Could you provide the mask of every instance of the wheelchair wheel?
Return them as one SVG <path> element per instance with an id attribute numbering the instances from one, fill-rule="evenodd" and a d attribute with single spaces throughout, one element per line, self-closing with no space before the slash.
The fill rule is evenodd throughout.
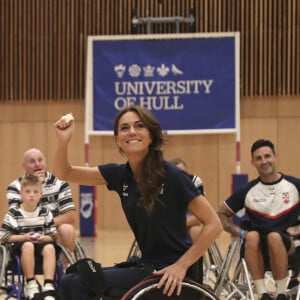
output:
<path id="1" fill-rule="evenodd" d="M 72 254 L 70 250 L 65 247 L 61 245 L 58 246 L 60 246 L 62 255 L 65 257 L 68 263 L 69 264 L 71 265 L 75 263 L 76 262 L 75 258 Z"/>
<path id="2" fill-rule="evenodd" d="M 83 258 L 87 258 L 86 254 L 83 248 L 79 242 L 77 240 L 75 243 L 75 256 L 76 260 L 83 259 Z"/>
<path id="3" fill-rule="evenodd" d="M 73 264 L 78 260 L 87 257 L 84 250 L 78 241 L 76 241 L 75 246 L 74 256 L 71 251 L 65 247 L 61 245 L 59 245 L 61 249 L 62 254 L 65 256 L 69 264 Z"/>
<path id="4" fill-rule="evenodd" d="M 157 285 L 161 277 L 159 276 L 152 276 L 147 278 L 138 284 L 133 287 L 127 292 L 124 295 L 120 300 L 137 300 L 135 299 L 144 300 L 148 300 L 152 299 L 161 300 L 173 300 L 177 299 L 177 300 L 181 299 L 186 300 L 204 300 L 209 299 L 213 300 L 218 298 L 209 288 L 202 285 L 186 277 L 182 284 L 182 291 L 180 296 L 174 295 L 170 297 L 162 293 L 162 289 L 158 289 Z"/>
<path id="5" fill-rule="evenodd" d="M 0 271 L 0 283 L 2 283 L 5 277 L 6 269 L 8 262 L 9 258 L 9 254 L 5 246 L 4 245 L 0 245 L 0 264 L 1 262 Z"/>
<path id="6" fill-rule="evenodd" d="M 139 247 L 135 239 L 132 244 L 127 257 L 127 261 L 131 258 L 129 257 L 133 257 L 133 256 L 137 257 L 141 257 L 141 252 Z"/>
<path id="7" fill-rule="evenodd" d="M 5 299 L 9 299 L 14 298 L 18 300 L 25 300 L 24 293 L 24 285 L 26 280 L 22 270 L 21 261 L 21 257 L 18 255 L 13 253 L 10 243 L 5 246 L 8 256 L 9 256 L 3 280 L 4 286 L 3 288 L 7 295 Z M 55 268 L 54 285 L 56 289 L 59 285 L 59 283 L 64 274 L 64 269 L 61 256 L 57 251 L 56 256 L 56 264 Z M 42 257 L 38 257 L 35 261 L 35 265 L 34 274 L 37 275 L 43 275 L 43 264 Z M 38 278 L 37 280 L 38 285 L 40 285 Z M 39 299 L 45 299 L 43 298 L 36 298 Z"/>

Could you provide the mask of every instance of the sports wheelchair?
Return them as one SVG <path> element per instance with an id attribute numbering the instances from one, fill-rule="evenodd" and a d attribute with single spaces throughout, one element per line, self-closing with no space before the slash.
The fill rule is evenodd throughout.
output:
<path id="1" fill-rule="evenodd" d="M 139 283 L 128 290 L 124 290 L 115 288 L 112 288 L 105 292 L 105 296 L 100 300 L 136 300 L 134 299 L 144 300 L 153 299 L 162 300 L 166 299 L 171 300 L 175 299 L 179 300 L 182 299 L 186 300 L 215 299 L 219 299 L 210 287 L 195 281 L 188 277 L 185 278 L 182 283 L 182 291 L 180 296 L 174 295 L 170 297 L 163 294 L 162 289 L 156 289 L 161 276 L 153 276 L 151 275 L 143 280 Z M 141 257 L 140 250 L 136 241 L 133 241 L 127 257 L 127 262 L 133 257 Z"/>
<path id="2" fill-rule="evenodd" d="M 244 258 L 240 256 L 241 244 L 241 240 L 234 240 L 228 247 L 226 254 L 221 267 L 221 272 L 217 275 L 214 291 L 216 295 L 225 299 L 226 300 L 234 298 L 235 299 L 249 299 L 254 300 L 256 292 L 249 272 Z M 292 271 L 299 275 L 299 260 L 300 250 L 298 247 L 295 254 L 289 258 L 289 276 L 291 276 Z M 299 283 L 290 288 L 287 287 L 286 293 L 291 298 L 295 300 L 300 300 L 300 285 Z M 265 278 L 266 284 L 270 290 L 271 293 L 275 287 L 275 282 L 270 271 L 266 267 Z"/>
<path id="3" fill-rule="evenodd" d="M 7 294 L 5 300 L 13 297 L 19 300 L 24 299 L 23 290 L 25 284 L 24 279 L 23 273 L 21 267 L 20 257 L 12 254 L 11 248 L 9 244 L 5 245 L 0 245 L 0 283 L 2 283 L 1 290 Z M 69 265 L 74 264 L 78 260 L 86 257 L 85 251 L 82 247 L 79 242 L 76 242 L 75 247 L 75 256 L 66 248 L 60 245 L 58 245 L 61 251 L 57 256 L 57 263 L 55 273 L 55 287 L 57 288 L 59 284 L 60 280 L 64 274 L 65 270 L 64 263 L 62 257 L 63 254 L 66 258 Z M 41 262 L 38 262 L 36 267 L 35 274 L 38 275 L 42 275 L 42 271 Z"/>
<path id="4" fill-rule="evenodd" d="M 234 240 L 228 247 L 221 266 L 217 275 L 214 290 L 217 295 L 220 296 L 222 295 L 226 300 L 232 298 L 245 299 L 249 299 L 254 300 L 253 288 L 250 276 L 244 259 L 240 257 L 240 240 Z M 235 258 L 238 256 L 237 262 L 235 262 Z M 236 265 L 233 264 L 236 263 Z M 233 273 L 233 275 L 230 274 Z"/>
<path id="5" fill-rule="evenodd" d="M 221 272 L 221 270 L 224 259 L 219 248 L 217 243 L 215 242 L 214 241 L 212 245 L 211 245 L 203 256 L 203 283 L 212 287 L 214 287 L 216 283 L 216 281 Z"/>
<path id="6" fill-rule="evenodd" d="M 17 255 L 12 253 L 11 244 L 7 244 L 5 245 L 0 245 L 0 251 L 1 267 L 0 275 L 1 273 L 0 282 L 2 283 L 1 290 L 4 290 L 7 295 L 4 299 L 6 300 L 8 299 L 15 298 L 18 300 L 24 300 L 24 291 L 25 279 L 22 271 L 20 257 Z M 64 273 L 64 269 L 62 260 L 61 255 L 57 253 L 56 261 L 55 278 L 55 287 L 57 288 L 60 280 Z M 42 262 L 38 261 L 35 267 L 35 275 L 42 275 Z"/>
<path id="7" fill-rule="evenodd" d="M 200 284 L 204 283 L 207 284 L 209 283 L 209 277 L 210 267 L 208 262 L 206 256 L 200 258 L 198 264 L 197 263 L 198 269 L 194 271 L 196 277 Z M 134 240 L 130 248 L 129 253 L 127 257 L 127 261 L 129 261 L 133 258 L 137 257 L 141 257 L 141 252 L 137 243 L 136 240 Z M 204 280 L 204 276 L 203 267 L 205 270 L 205 283 Z M 215 243 L 215 247 L 217 247 Z"/>

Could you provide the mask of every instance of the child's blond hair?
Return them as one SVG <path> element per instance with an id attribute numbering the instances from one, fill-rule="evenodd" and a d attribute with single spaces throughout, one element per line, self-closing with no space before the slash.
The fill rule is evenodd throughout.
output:
<path id="1" fill-rule="evenodd" d="M 42 183 L 39 177 L 35 175 L 30 173 L 26 173 L 23 177 L 21 181 L 21 189 L 26 186 L 31 185 L 38 185 L 41 189 L 42 187 Z"/>

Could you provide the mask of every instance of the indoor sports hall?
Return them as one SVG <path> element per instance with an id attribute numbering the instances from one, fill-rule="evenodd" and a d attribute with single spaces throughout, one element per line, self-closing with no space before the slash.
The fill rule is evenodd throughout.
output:
<path id="1" fill-rule="evenodd" d="M 254 141 L 261 138 L 273 141 L 278 157 L 277 170 L 300 178 L 299 140 L 300 124 L 300 4 L 298 0 L 128 0 L 117 1 L 107 0 L 86 1 L 80 0 L 16 0 L 0 2 L 0 134 L 1 138 L 0 161 L 2 168 L 0 179 L 1 210 L 0 215 L 1 222 L 9 208 L 5 190 L 13 180 L 23 175 L 22 161 L 24 152 L 31 148 L 38 148 L 45 154 L 48 170 L 52 173 L 54 166 L 54 155 L 57 143 L 54 125 L 62 116 L 72 112 L 77 126 L 69 148 L 70 163 L 80 166 L 96 166 L 109 162 L 126 163 L 126 157 L 120 153 L 113 135 L 113 119 L 119 109 L 130 104 L 143 105 L 151 110 L 161 122 L 166 140 L 163 150 L 165 160 L 179 156 L 186 161 L 188 172 L 200 176 L 205 188 L 205 196 L 214 209 L 218 208 L 229 195 L 243 184 L 257 177 L 256 169 L 252 166 L 250 148 Z M 118 195 L 109 191 L 105 186 L 87 186 L 69 183 L 76 209 L 75 234 L 86 255 L 107 266 L 127 260 L 134 238 L 122 209 Z M 223 232 L 215 242 L 224 259 L 233 240 L 229 233 Z M 209 269 L 212 279 L 205 278 L 214 289 L 218 274 Z M 230 294 L 229 289 L 219 295 L 225 298 Z M 208 260 L 207 268 L 211 268 L 212 261 Z"/>

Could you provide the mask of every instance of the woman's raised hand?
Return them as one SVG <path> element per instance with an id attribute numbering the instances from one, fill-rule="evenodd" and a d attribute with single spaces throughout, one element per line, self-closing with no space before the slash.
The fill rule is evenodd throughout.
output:
<path id="1" fill-rule="evenodd" d="M 75 128 L 75 124 L 74 117 L 72 113 L 68 113 L 70 114 L 63 115 L 54 125 L 55 126 L 58 139 L 62 141 L 69 141 L 72 135 Z"/>

